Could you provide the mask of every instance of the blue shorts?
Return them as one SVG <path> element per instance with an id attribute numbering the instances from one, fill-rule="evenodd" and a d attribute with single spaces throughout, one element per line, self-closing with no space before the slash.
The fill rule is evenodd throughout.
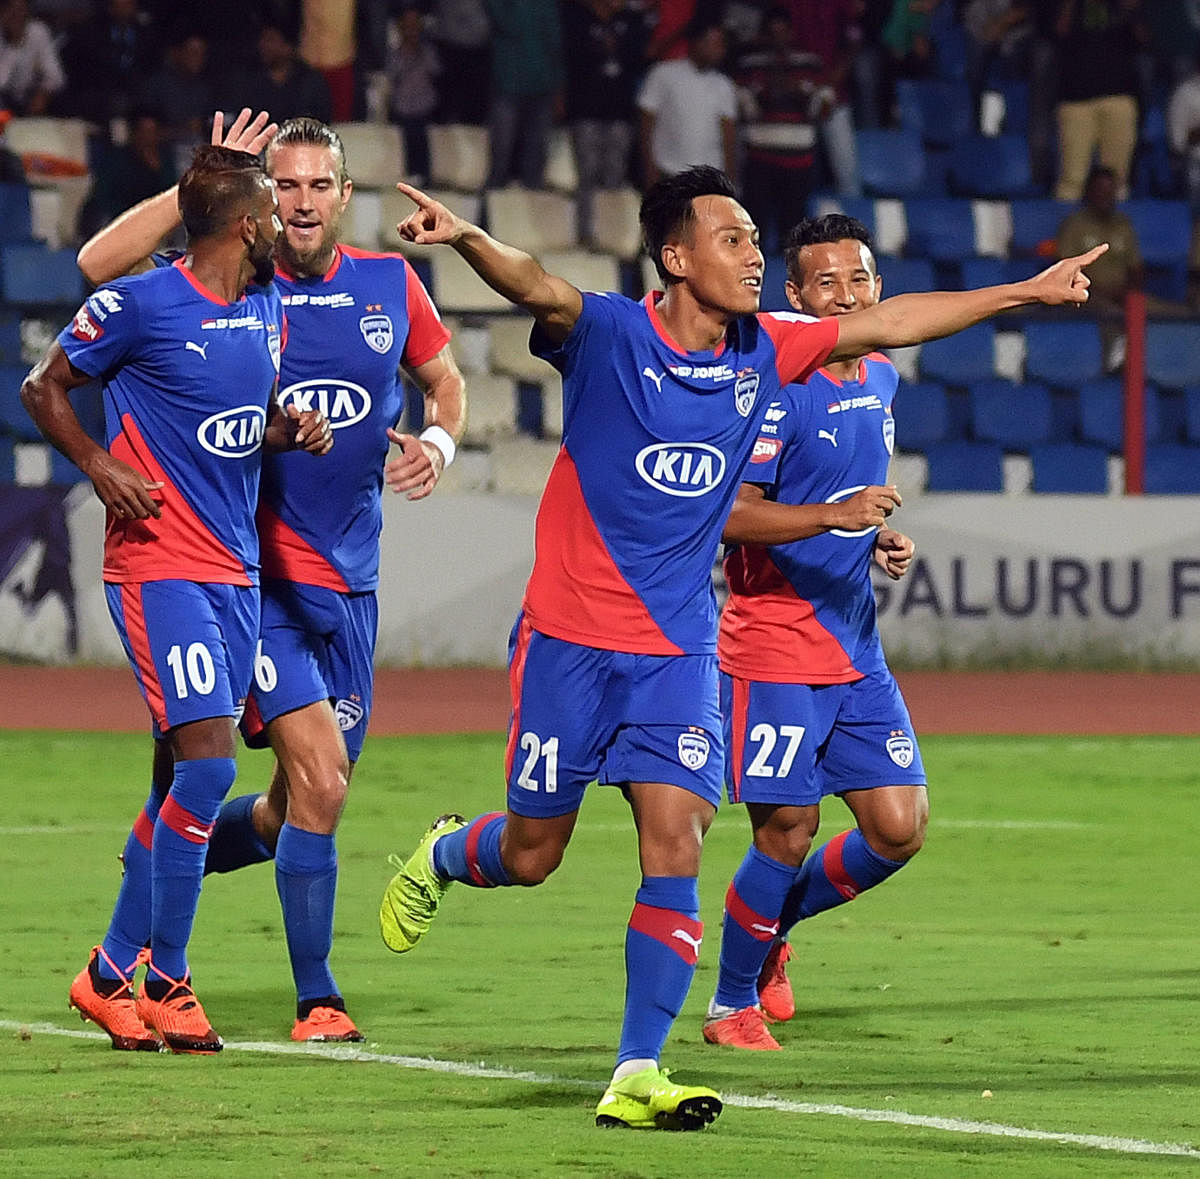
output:
<path id="1" fill-rule="evenodd" d="M 906 706 L 892 673 L 885 668 L 853 683 L 826 685 L 785 684 L 746 680 L 721 674 L 721 703 L 728 753 L 726 777 L 730 801 L 802 806 L 818 804 L 823 796 L 893 785 L 924 785 L 927 779 Z"/>
<path id="2" fill-rule="evenodd" d="M 716 806 L 720 801 L 723 758 L 715 655 L 654 656 L 607 651 L 552 638 L 534 630 L 521 615 L 514 626 L 509 645 L 509 676 L 513 707 L 506 752 L 509 809 L 527 817 L 552 817 L 577 811 L 588 783 L 621 784 L 628 782 L 668 783 L 689 790 Z"/>
<path id="3" fill-rule="evenodd" d="M 373 694 L 373 662 L 378 622 L 378 606 L 375 592 L 344 593 L 332 589 L 266 578 L 262 588 L 262 616 L 260 640 L 242 732 L 247 744 L 254 748 L 268 745 L 264 727 L 279 716 L 326 699 L 331 701 L 352 762 L 359 758 L 366 735 Z"/>
<path id="4" fill-rule="evenodd" d="M 105 585 L 105 594 L 111 616 L 158 731 L 162 733 L 181 725 L 220 716 L 241 718 L 251 674 L 259 621 L 259 589 L 253 587 L 171 580 Z"/>

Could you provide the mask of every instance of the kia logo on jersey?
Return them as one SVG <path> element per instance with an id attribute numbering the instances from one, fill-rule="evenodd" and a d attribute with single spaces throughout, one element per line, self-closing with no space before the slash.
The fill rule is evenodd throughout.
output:
<path id="1" fill-rule="evenodd" d="M 843 502 L 866 488 L 865 483 L 836 491 L 824 501 L 829 504 Z M 850 531 L 839 529 L 831 529 L 828 534 L 844 538 L 852 538 L 861 537 L 875 532 L 875 528 L 869 527 L 868 528 L 856 531 Z"/>
<path id="2" fill-rule="evenodd" d="M 638 453 L 635 460 L 638 473 L 644 481 L 657 490 L 673 496 L 692 498 L 706 494 L 721 482 L 725 469 L 725 457 L 721 451 L 709 444 L 685 442 L 664 442 L 646 447 Z"/>
<path id="3" fill-rule="evenodd" d="M 262 406 L 245 405 L 217 413 L 205 419 L 197 429 L 197 438 L 203 448 L 213 454 L 225 458 L 243 458 L 260 449 L 265 427 L 266 413 Z"/>
<path id="4" fill-rule="evenodd" d="M 301 413 L 317 409 L 327 418 L 334 429 L 350 426 L 364 419 L 370 411 L 372 404 L 370 393 L 360 385 L 344 380 L 314 379 L 293 384 L 279 394 L 278 400 L 283 408 L 292 402 Z"/>

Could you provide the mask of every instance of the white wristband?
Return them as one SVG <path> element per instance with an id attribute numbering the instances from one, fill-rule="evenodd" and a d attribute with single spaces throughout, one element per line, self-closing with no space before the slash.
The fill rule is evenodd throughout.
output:
<path id="1" fill-rule="evenodd" d="M 442 453 L 444 460 L 444 467 L 448 467 L 454 460 L 457 448 L 452 436 L 440 426 L 433 425 L 426 428 L 420 433 L 419 438 L 422 442 L 428 442 L 432 444 Z"/>

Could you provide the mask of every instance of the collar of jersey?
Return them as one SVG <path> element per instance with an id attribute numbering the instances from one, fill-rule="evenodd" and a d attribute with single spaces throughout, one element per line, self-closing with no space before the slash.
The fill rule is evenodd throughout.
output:
<path id="1" fill-rule="evenodd" d="M 199 281 L 191 270 L 184 264 L 187 256 L 182 256 L 172 264 L 175 269 L 179 271 L 200 295 L 219 306 L 228 306 L 233 305 L 212 291 Z M 245 291 L 235 302 L 241 302 L 245 300 Z"/>
<path id="2" fill-rule="evenodd" d="M 652 290 L 645 295 L 643 302 L 650 322 L 657 335 L 674 351 L 683 356 L 707 354 L 717 357 L 723 354 L 727 342 L 723 338 L 717 348 L 708 352 L 692 353 L 682 347 L 670 336 L 662 322 L 657 310 L 657 303 L 664 295 L 662 291 Z"/>

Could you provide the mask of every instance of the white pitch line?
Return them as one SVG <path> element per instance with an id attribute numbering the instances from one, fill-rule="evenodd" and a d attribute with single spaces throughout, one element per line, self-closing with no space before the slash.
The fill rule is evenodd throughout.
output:
<path id="1" fill-rule="evenodd" d="M 130 829 L 129 824 L 121 825 L 105 824 L 67 826 L 63 825 L 39 825 L 0 827 L 0 838 L 15 836 L 68 835 L 84 835 L 109 834 L 123 831 L 127 833 Z"/>
<path id="2" fill-rule="evenodd" d="M 1200 1159 L 1200 1150 L 1186 1144 L 1164 1143 L 1124 1137 L 1038 1130 L 996 1123 L 913 1114 L 898 1110 L 879 1110 L 841 1105 L 795 1102 L 770 1096 L 758 1097 L 723 1093 L 722 1100 L 728 1106 L 802 1115 L 841 1117 L 857 1121 L 888 1123 L 953 1133 L 1041 1141 L 1128 1154 L 1173 1156 Z M 466 1077 L 506 1080 L 571 1088 L 598 1090 L 597 1082 L 479 1064 L 371 1052 L 345 1045 L 300 1044 L 280 1042 L 225 1042 L 225 1050 L 280 1055 L 299 1055 L 343 1062 L 372 1063 Z M 100 1041 L 109 1039 L 104 1033 L 63 1028 L 52 1024 L 0 1020 L 0 1030 Z"/>

